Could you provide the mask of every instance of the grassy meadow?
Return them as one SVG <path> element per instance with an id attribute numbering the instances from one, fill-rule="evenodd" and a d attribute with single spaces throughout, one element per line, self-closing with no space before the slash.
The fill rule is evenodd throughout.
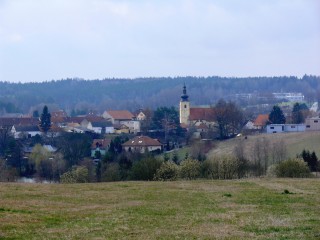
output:
<path id="1" fill-rule="evenodd" d="M 320 239 L 320 179 L 270 179 L 266 178 L 224 181 L 188 181 L 166 182 L 126 182 L 64 185 L 60 184 L 40 184 L 0 183 L 0 239 Z"/>
<path id="2" fill-rule="evenodd" d="M 288 157 L 294 157 L 299 154 L 305 149 L 311 151 L 309 152 L 315 151 L 316 155 L 320 157 L 320 131 L 314 131 L 312 132 L 288 133 L 265 134 L 249 135 L 245 141 L 245 151 L 247 151 L 249 156 L 252 150 L 255 143 L 258 139 L 265 138 L 271 143 L 274 141 L 283 141 L 286 146 L 287 150 Z M 217 141 L 216 146 L 209 154 L 232 154 L 234 148 L 240 139 L 244 139 L 241 137 L 218 142 Z"/>

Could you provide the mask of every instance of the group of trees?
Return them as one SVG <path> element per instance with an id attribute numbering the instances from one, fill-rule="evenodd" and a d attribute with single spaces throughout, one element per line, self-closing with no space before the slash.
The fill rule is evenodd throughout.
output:
<path id="1" fill-rule="evenodd" d="M 304 123 L 305 119 L 308 115 L 309 114 L 309 110 L 306 104 L 304 103 L 300 103 L 296 102 L 293 106 L 289 122 L 295 124 L 299 124 Z M 288 121 L 287 120 L 283 112 L 279 106 L 275 105 L 272 109 L 269 115 L 269 123 L 274 124 L 284 124 Z"/>
<path id="2" fill-rule="evenodd" d="M 311 171 L 318 171 L 320 166 L 319 164 L 318 157 L 317 157 L 315 152 L 313 150 L 312 154 L 310 151 L 304 149 L 298 158 L 299 157 L 303 159 L 307 164 Z"/>
<path id="3" fill-rule="evenodd" d="M 160 106 L 169 106 L 176 105 L 180 95 L 183 83 L 186 83 L 192 100 L 195 105 L 210 104 L 217 102 L 220 98 L 224 98 L 228 100 L 237 100 L 234 96 L 239 93 L 259 93 L 263 96 L 276 92 L 280 89 L 290 92 L 302 92 L 308 101 L 315 101 L 320 99 L 320 76 L 303 76 L 302 78 L 292 77 L 264 77 L 232 78 L 212 76 L 212 77 L 141 78 L 133 79 L 115 79 L 93 80 L 65 79 L 40 83 L 16 83 L 0 82 L 0 90 L 1 102 L 5 103 L 5 106 L 0 108 L 5 108 L 7 112 L 18 111 L 27 112 L 33 107 L 43 103 L 52 105 L 56 105 L 64 109 L 69 109 L 74 114 L 80 113 L 85 114 L 90 110 L 104 111 L 106 109 L 122 109 L 135 110 L 141 107 L 155 109 Z M 15 106 L 7 106 L 8 102 Z M 260 102 L 258 98 L 256 102 Z"/>

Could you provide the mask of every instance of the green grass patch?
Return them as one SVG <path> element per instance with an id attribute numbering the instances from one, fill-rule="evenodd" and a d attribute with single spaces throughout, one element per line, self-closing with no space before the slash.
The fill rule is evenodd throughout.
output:
<path id="1" fill-rule="evenodd" d="M 0 201 L 0 239 L 7 239 L 318 239 L 320 222 L 320 185 L 318 179 L 304 179 L 300 180 L 290 179 L 245 179 L 247 180 L 211 181 L 144 182 L 103 183 L 91 184 L 24 184 L 0 183 L 1 196 Z M 288 192 L 284 193 L 287 188 Z"/>

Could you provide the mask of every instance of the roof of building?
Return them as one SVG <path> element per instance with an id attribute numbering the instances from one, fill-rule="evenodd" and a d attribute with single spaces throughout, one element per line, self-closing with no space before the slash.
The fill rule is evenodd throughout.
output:
<path id="1" fill-rule="evenodd" d="M 94 139 L 92 144 L 91 147 L 92 149 L 96 149 L 98 147 L 101 149 L 105 149 L 110 145 L 111 141 L 111 139 Z"/>
<path id="2" fill-rule="evenodd" d="M 134 115 L 130 112 L 127 110 L 110 110 L 106 112 L 114 119 L 117 120 L 130 120 L 134 118 Z"/>
<path id="3" fill-rule="evenodd" d="M 131 147 L 135 147 L 139 146 L 143 147 L 152 146 L 159 146 L 163 145 L 156 139 L 153 139 L 147 136 L 137 136 L 132 139 L 124 143 L 123 146 Z"/>
<path id="4" fill-rule="evenodd" d="M 254 126 L 265 126 L 269 120 L 269 115 L 267 114 L 259 114 L 255 120 L 254 122 Z"/>
<path id="5" fill-rule="evenodd" d="M 40 132 L 40 130 L 38 126 L 36 125 L 14 125 L 14 127 L 17 133 L 18 132 Z"/>
<path id="6" fill-rule="evenodd" d="M 53 145 L 43 145 L 43 149 L 44 148 L 48 151 L 52 153 L 57 151 L 57 148 L 52 146 Z"/>
<path id="7" fill-rule="evenodd" d="M 39 123 L 39 119 L 37 118 L 25 117 L 12 117 L 10 118 L 0 118 L 0 126 L 11 126 L 16 125 L 14 126 L 21 125 L 33 125 L 37 126 Z"/>
<path id="8" fill-rule="evenodd" d="M 112 123 L 108 121 L 100 121 L 102 122 L 98 121 L 100 122 L 91 122 L 93 128 L 94 127 L 112 127 Z"/>
<path id="9" fill-rule="evenodd" d="M 204 120 L 209 122 L 213 122 L 215 117 L 215 113 L 213 108 L 205 108 L 194 107 L 190 108 L 190 113 L 189 120 L 191 121 Z"/>

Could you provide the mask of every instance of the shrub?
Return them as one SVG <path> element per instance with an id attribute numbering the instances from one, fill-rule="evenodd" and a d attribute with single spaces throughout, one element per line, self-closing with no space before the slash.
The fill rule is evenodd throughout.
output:
<path id="1" fill-rule="evenodd" d="M 63 174 L 60 179 L 61 183 L 84 183 L 88 182 L 89 175 L 88 170 L 86 167 L 82 166 L 75 166 L 69 171 Z"/>
<path id="2" fill-rule="evenodd" d="M 237 178 L 238 176 L 239 163 L 237 159 L 233 156 L 229 155 L 220 155 L 222 156 L 217 156 L 213 158 L 211 158 L 205 161 L 203 165 L 203 173 L 204 177 L 212 179 L 230 179 Z"/>
<path id="3" fill-rule="evenodd" d="M 215 161 L 215 159 L 208 159 L 204 161 L 201 168 L 202 175 L 204 178 L 213 179 L 217 179 L 219 178 L 218 171 L 219 166 L 218 161 Z"/>
<path id="4" fill-rule="evenodd" d="M 149 157 L 135 162 L 134 163 L 131 170 L 131 179 L 134 180 L 153 180 L 156 173 L 159 168 L 161 167 L 162 161 L 154 158 L 153 157 Z"/>
<path id="5" fill-rule="evenodd" d="M 268 167 L 266 176 L 269 177 L 270 177 L 272 178 L 277 177 L 277 172 L 276 174 L 277 168 L 278 165 L 276 164 L 274 164 Z"/>
<path id="6" fill-rule="evenodd" d="M 188 179 L 190 180 L 195 179 L 200 176 L 201 165 L 199 161 L 198 160 L 188 159 L 183 161 L 182 161 L 180 165 L 180 174 L 181 178 Z"/>
<path id="7" fill-rule="evenodd" d="M 160 168 L 158 169 L 154 178 L 154 180 L 163 181 L 173 181 L 177 179 L 179 174 L 179 168 L 175 163 L 171 161 L 166 161 L 168 162 L 163 162 Z"/>
<path id="8" fill-rule="evenodd" d="M 105 170 L 102 174 L 102 181 L 119 181 L 121 180 L 120 167 L 118 163 L 108 163 Z"/>
<path id="9" fill-rule="evenodd" d="M 310 171 L 306 163 L 301 159 L 289 159 L 282 162 L 276 166 L 276 176 L 279 177 L 288 177 L 295 178 L 310 177 Z"/>

